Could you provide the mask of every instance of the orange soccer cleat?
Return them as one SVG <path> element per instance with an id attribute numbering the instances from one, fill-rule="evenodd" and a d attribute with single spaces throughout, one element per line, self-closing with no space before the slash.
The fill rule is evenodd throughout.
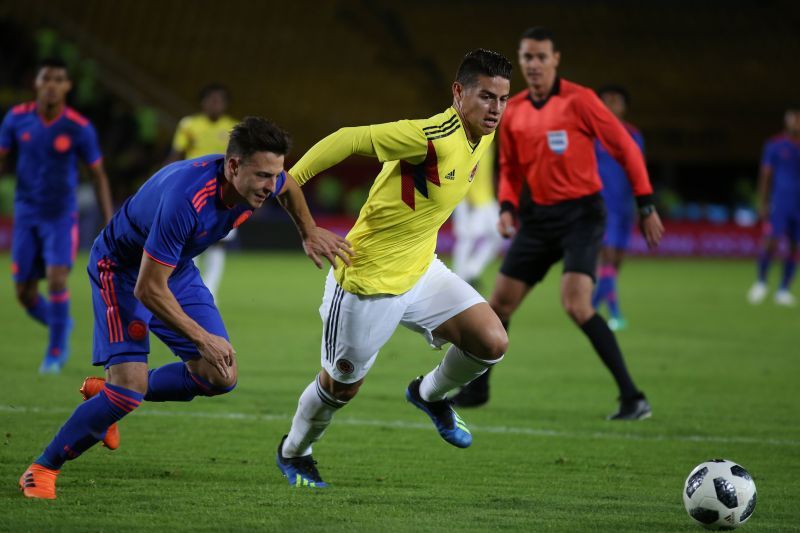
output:
<path id="1" fill-rule="evenodd" d="M 105 379 L 98 377 L 87 377 L 78 391 L 83 395 L 84 401 L 98 394 L 102 389 L 105 383 Z M 108 429 L 102 441 L 103 446 L 111 450 L 117 449 L 120 445 L 120 435 L 117 423 L 113 423 Z"/>
<path id="2" fill-rule="evenodd" d="M 60 471 L 47 468 L 34 462 L 22 475 L 19 480 L 19 487 L 25 497 L 31 498 L 48 499 L 56 499 L 56 479 Z"/>

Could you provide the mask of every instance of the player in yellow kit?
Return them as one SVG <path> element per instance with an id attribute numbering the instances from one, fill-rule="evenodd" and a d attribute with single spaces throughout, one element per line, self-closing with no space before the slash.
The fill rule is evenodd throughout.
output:
<path id="1" fill-rule="evenodd" d="M 405 398 L 430 416 L 442 438 L 457 447 L 468 447 L 473 440 L 466 425 L 451 408 L 446 393 L 475 379 L 501 360 L 507 347 L 507 334 L 486 301 L 467 283 L 446 268 L 435 254 L 437 232 L 467 192 L 493 136 L 508 100 L 512 66 L 501 54 L 480 49 L 465 55 L 452 86 L 453 106 L 432 118 L 342 129 L 318 142 L 289 172 L 299 184 L 354 154 L 376 157 L 384 164 L 347 239 L 354 254 L 349 265 L 339 262 L 329 273 L 320 310 L 323 326 L 321 349 L 322 370 L 302 393 L 290 431 L 277 448 L 277 465 L 291 485 L 325 487 L 311 454 L 311 447 L 322 435 L 336 412 L 355 396 L 379 351 L 400 324 L 422 334 L 434 348 L 452 342 L 441 363 L 426 375 L 410 382 Z"/>
<path id="2" fill-rule="evenodd" d="M 217 83 L 213 83 L 204 87 L 200 93 L 200 102 L 201 112 L 187 116 L 180 120 L 175 132 L 171 151 L 167 161 L 169 163 L 182 159 L 191 159 L 212 154 L 224 154 L 227 148 L 230 132 L 239 121 L 226 114 L 230 99 L 230 94 L 226 86 Z M 202 254 L 195 259 L 196 264 L 202 271 L 202 277 L 207 287 L 216 299 L 225 264 L 225 245 L 235 239 L 237 229 L 233 229 L 225 238 L 211 246 Z"/>
<path id="3" fill-rule="evenodd" d="M 503 239 L 496 228 L 499 217 L 499 209 L 494 190 L 495 162 L 495 147 L 493 143 L 486 151 L 466 197 L 456 208 L 453 214 L 453 232 L 455 239 L 453 251 L 453 272 L 478 289 L 480 275 L 491 260 L 496 256 L 502 245 Z"/>

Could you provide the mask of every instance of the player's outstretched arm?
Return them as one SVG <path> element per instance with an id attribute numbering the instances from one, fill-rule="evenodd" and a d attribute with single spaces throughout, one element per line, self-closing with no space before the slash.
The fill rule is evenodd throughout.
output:
<path id="1" fill-rule="evenodd" d="M 772 181 L 772 167 L 763 163 L 759 168 L 759 172 L 757 188 L 757 204 L 758 214 L 761 220 L 765 220 L 769 217 L 770 203 L 770 192 Z"/>
<path id="2" fill-rule="evenodd" d="M 304 195 L 296 181 L 291 175 L 287 175 L 286 184 L 277 199 L 293 220 L 301 236 L 305 253 L 319 269 L 323 267 L 322 257 L 326 258 L 334 267 L 337 255 L 345 264 L 350 265 L 350 257 L 353 253 L 349 242 L 340 236 L 328 230 L 317 226 L 308 208 Z"/>
<path id="3" fill-rule="evenodd" d="M 109 181 L 101 160 L 89 167 L 94 185 L 95 194 L 106 224 L 110 221 L 113 214 L 113 204 L 111 196 Z"/>
<path id="4" fill-rule="evenodd" d="M 197 346 L 202 357 L 218 370 L 220 374 L 226 378 L 230 377 L 229 369 L 233 364 L 235 353 L 234 349 L 226 339 L 209 333 L 185 313 L 169 288 L 167 282 L 175 268 L 160 263 L 152 259 L 148 254 L 144 252 L 134 294 L 152 313 L 169 327 L 190 340 Z"/>

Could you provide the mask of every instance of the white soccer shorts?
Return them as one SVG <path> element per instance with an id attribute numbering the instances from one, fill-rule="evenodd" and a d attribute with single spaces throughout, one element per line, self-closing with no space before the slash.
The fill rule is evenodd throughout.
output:
<path id="1" fill-rule="evenodd" d="M 321 347 L 321 363 L 326 372 L 337 381 L 344 383 L 355 383 L 367 374 L 380 350 L 400 324 L 423 335 L 430 346 L 438 348 L 448 341 L 433 336 L 433 330 L 452 317 L 475 305 L 486 301 L 476 290 L 447 268 L 438 258 L 434 258 L 426 272 L 411 289 L 401 295 L 386 295 L 366 296 L 349 293 L 338 285 L 331 270 L 327 276 L 324 295 L 320 311 L 323 327 Z"/>

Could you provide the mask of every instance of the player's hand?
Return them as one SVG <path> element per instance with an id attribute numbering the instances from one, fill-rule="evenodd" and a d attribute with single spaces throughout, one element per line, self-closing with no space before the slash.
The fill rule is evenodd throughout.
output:
<path id="1" fill-rule="evenodd" d="M 657 212 L 653 211 L 651 214 L 645 217 L 640 220 L 640 230 L 646 241 L 648 247 L 652 249 L 658 247 L 664 232 L 664 227 Z"/>
<path id="2" fill-rule="evenodd" d="M 510 238 L 514 236 L 516 232 L 516 223 L 515 218 L 510 211 L 504 211 L 500 213 L 497 225 L 497 229 L 501 236 L 505 238 Z"/>
<path id="3" fill-rule="evenodd" d="M 236 353 L 231 344 L 224 338 L 213 334 L 209 334 L 196 344 L 202 358 L 212 365 L 224 378 L 230 378 L 230 373 L 229 368 L 233 365 L 234 357 Z"/>
<path id="4" fill-rule="evenodd" d="M 306 236 L 303 241 L 303 247 L 306 254 L 318 268 L 322 269 L 323 265 L 322 257 L 326 258 L 334 267 L 337 255 L 346 265 L 351 266 L 350 257 L 354 255 L 350 242 L 338 235 L 328 230 L 318 227 L 314 227 Z"/>

